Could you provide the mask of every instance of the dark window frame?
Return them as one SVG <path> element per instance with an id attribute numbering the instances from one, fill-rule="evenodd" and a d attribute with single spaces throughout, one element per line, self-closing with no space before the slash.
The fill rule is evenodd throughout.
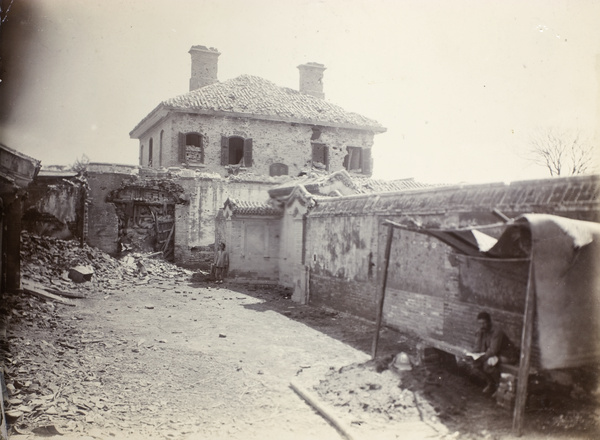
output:
<path id="1" fill-rule="evenodd" d="M 311 157 L 312 165 L 318 168 L 319 166 L 314 164 L 320 164 L 324 166 L 325 170 L 329 171 L 330 167 L 329 158 L 329 148 L 326 144 L 322 143 L 312 142 L 311 145 Z"/>

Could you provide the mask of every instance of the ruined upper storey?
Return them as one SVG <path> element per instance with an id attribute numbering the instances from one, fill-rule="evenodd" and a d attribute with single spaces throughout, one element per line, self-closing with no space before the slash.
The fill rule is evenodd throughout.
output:
<path id="1" fill-rule="evenodd" d="M 300 73 L 300 90 L 282 87 L 260 77 L 244 75 L 222 82 L 217 79 L 217 64 L 220 53 L 215 49 L 202 46 L 194 46 L 189 50 L 192 57 L 192 70 L 189 92 L 162 102 L 131 131 L 130 136 L 140 140 L 139 165 L 147 167 L 163 167 L 182 166 L 225 175 L 247 172 L 264 175 L 295 175 L 315 168 L 329 173 L 343 169 L 353 173 L 367 175 L 372 173 L 371 151 L 374 135 L 387 131 L 378 122 L 356 113 L 346 111 L 340 107 L 324 100 L 323 85 L 324 65 L 317 63 L 309 63 L 298 66 Z"/>

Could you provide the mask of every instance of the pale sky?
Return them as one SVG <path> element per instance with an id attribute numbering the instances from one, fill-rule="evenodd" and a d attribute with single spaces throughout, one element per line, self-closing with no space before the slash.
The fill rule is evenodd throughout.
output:
<path id="1" fill-rule="evenodd" d="M 600 145 L 600 0 L 445 0 L 170 0 L 15 0 L 3 28 L 3 44 L 12 50 L 5 53 L 0 90 L 0 142 L 42 161 L 42 165 L 69 164 L 84 153 L 93 161 L 137 164 L 139 142 L 129 138 L 129 131 L 161 101 L 188 92 L 190 72 L 190 47 L 199 44 L 220 50 L 218 78 L 221 82 L 243 74 L 257 75 L 282 86 L 298 89 L 298 65 L 309 61 L 325 64 L 324 89 L 326 100 L 381 122 L 389 131 L 374 138 L 374 176 L 387 179 L 412 177 L 427 183 L 480 183 L 548 177 L 546 169 L 527 163 L 522 157 L 531 133 L 550 127 L 579 131 Z"/>

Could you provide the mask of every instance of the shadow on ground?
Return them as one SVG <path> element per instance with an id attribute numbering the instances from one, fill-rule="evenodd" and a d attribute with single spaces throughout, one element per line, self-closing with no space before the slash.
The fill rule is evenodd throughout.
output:
<path id="1" fill-rule="evenodd" d="M 439 363 L 414 367 L 410 375 L 406 375 L 401 386 L 420 393 L 435 409 L 438 417 L 451 431 L 460 433 L 460 438 L 473 439 L 479 438 L 500 439 L 512 438 L 512 411 L 499 407 L 493 399 L 481 393 L 481 386 L 451 359 L 442 357 Z M 224 288 L 256 298 L 261 302 L 242 306 L 257 312 L 273 311 L 310 327 L 371 356 L 376 324 L 339 312 L 296 303 L 291 300 L 291 290 L 276 286 L 237 285 L 225 283 Z M 534 378 L 527 406 L 524 438 L 563 439 L 598 438 L 600 426 L 598 402 L 572 399 L 567 391 L 550 387 L 536 386 Z M 369 362 L 379 371 L 386 370 L 394 355 L 406 352 L 413 360 L 417 358 L 416 338 L 382 326 L 378 343 L 377 358 Z M 199 287 L 208 285 L 204 283 L 192 285 Z"/>
<path id="2" fill-rule="evenodd" d="M 244 305 L 245 308 L 259 312 L 273 311 L 310 327 L 330 337 L 338 340 L 358 350 L 371 354 L 375 332 L 375 324 L 344 313 L 296 303 L 291 300 L 291 289 L 275 286 L 262 286 L 223 284 L 226 289 L 260 299 L 260 303 Z M 414 346 L 407 337 L 392 329 L 381 327 L 377 353 L 378 358 L 392 355 L 403 351 L 412 355 L 417 355 Z M 199 283 L 192 286 L 200 287 Z"/>

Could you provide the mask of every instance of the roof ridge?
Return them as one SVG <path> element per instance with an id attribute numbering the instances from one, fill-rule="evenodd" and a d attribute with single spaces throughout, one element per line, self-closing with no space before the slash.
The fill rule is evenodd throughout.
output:
<path id="1" fill-rule="evenodd" d="M 243 74 L 222 82 L 217 82 L 189 92 L 162 101 L 160 105 L 176 110 L 192 110 L 226 112 L 252 115 L 257 117 L 278 118 L 296 120 L 306 123 L 310 121 L 323 125 L 348 125 L 353 127 L 376 129 L 376 131 L 385 131 L 384 127 L 378 122 L 354 112 L 347 111 L 338 105 L 322 99 L 285 86 L 280 86 L 269 80 L 255 75 Z"/>

